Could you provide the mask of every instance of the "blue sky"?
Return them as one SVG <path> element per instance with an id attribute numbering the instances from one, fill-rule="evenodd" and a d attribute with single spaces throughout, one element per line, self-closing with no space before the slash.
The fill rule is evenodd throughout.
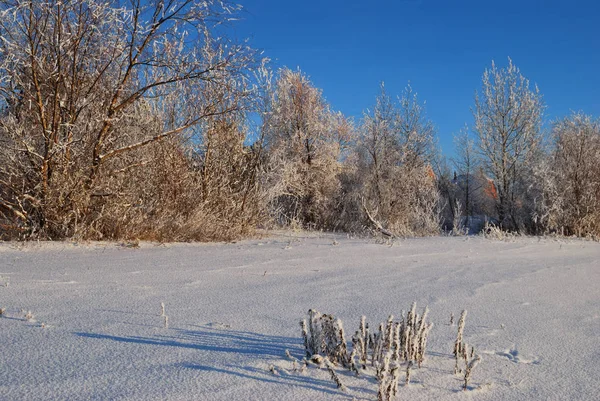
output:
<path id="1" fill-rule="evenodd" d="M 264 50 L 266 56 L 274 60 L 276 66 L 300 67 L 322 91 L 333 108 L 358 119 L 364 110 L 374 104 L 380 82 L 384 81 L 389 94 L 398 95 L 409 81 L 421 100 L 426 101 L 428 117 L 436 124 L 441 147 L 446 154 L 453 154 L 452 136 L 466 123 L 470 124 L 474 92 L 480 85 L 483 70 L 494 60 L 501 66 L 507 65 L 507 57 L 511 57 L 524 75 L 539 86 L 547 105 L 546 118 L 551 120 L 577 110 L 600 116 L 600 5 L 593 1 L 512 1 L 456 1 L 428 0 L 369 1 L 313 0 L 296 1 L 276 0 L 237 0 L 244 6 L 243 19 L 234 25 L 235 36 L 242 38 L 250 37 L 253 46 Z"/>

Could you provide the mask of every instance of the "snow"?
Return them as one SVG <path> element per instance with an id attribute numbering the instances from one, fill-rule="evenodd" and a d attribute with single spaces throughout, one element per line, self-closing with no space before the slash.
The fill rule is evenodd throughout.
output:
<path id="1" fill-rule="evenodd" d="M 282 400 L 377 399 L 377 389 L 372 370 L 358 377 L 338 367 L 337 372 L 348 391 L 340 392 L 325 368 L 309 367 L 305 372 L 293 371 L 285 350 L 300 360 L 303 354 L 299 323 L 310 307 L 342 318 L 349 337 L 358 327 L 363 314 L 373 329 L 390 314 L 398 316 L 416 300 L 419 311 L 428 304 L 432 323 L 424 367 L 412 370 L 410 386 L 400 386 L 398 399 L 429 400 L 486 400 L 595 399 L 600 392 L 600 243 L 579 240 L 543 238 L 517 238 L 510 241 L 493 241 L 478 237 L 442 237 L 399 240 L 391 246 L 370 240 L 328 235 L 279 235 L 275 237 L 229 244 L 142 244 L 138 249 L 103 243 L 79 244 L 68 243 L 0 244 L 0 308 L 7 308 L 0 320 L 1 358 L 0 400 L 57 400 L 76 399 L 149 400 Z M 449 324 L 451 312 L 456 320 L 463 308 L 468 310 L 463 338 L 483 359 L 474 370 L 468 392 L 461 391 L 462 379 L 454 374 L 453 348 L 457 327 Z M 169 320 L 169 328 L 164 328 L 161 301 Z M 29 321 L 24 318 L 28 310 L 35 316 Z"/>

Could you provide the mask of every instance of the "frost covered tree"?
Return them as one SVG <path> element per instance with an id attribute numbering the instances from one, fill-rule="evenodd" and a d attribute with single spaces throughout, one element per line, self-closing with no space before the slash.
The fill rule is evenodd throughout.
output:
<path id="1" fill-rule="evenodd" d="M 380 93 L 372 110 L 365 113 L 360 130 L 358 172 L 361 178 L 362 194 L 366 216 L 372 221 L 379 219 L 376 226 L 382 225 L 397 234 L 429 233 L 438 229 L 437 210 L 438 195 L 433 171 L 431 165 L 435 153 L 434 126 L 427 118 L 423 107 L 419 102 L 416 94 L 409 85 L 395 103 L 387 93 L 382 83 Z"/>
<path id="2" fill-rule="evenodd" d="M 600 120 L 581 113 L 575 113 L 555 122 L 552 129 L 553 137 L 552 171 L 554 175 L 556 192 L 558 207 L 553 208 L 555 214 L 554 223 L 557 229 L 565 228 L 567 234 L 588 235 L 600 235 Z"/>
<path id="3" fill-rule="evenodd" d="M 473 213 L 473 207 L 476 191 L 480 189 L 478 183 L 473 179 L 480 166 L 478 156 L 476 152 L 475 143 L 469 134 L 468 129 L 465 127 L 454 139 L 456 150 L 457 148 L 457 156 L 453 159 L 453 163 L 460 178 L 462 178 L 460 188 L 461 193 L 459 199 L 462 200 L 465 210 L 465 216 L 470 217 Z"/>
<path id="4" fill-rule="evenodd" d="M 476 142 L 485 170 L 494 179 L 498 196 L 496 204 L 500 224 L 506 228 L 518 228 L 518 210 L 519 198 L 525 186 L 524 181 L 529 161 L 535 153 L 542 139 L 541 128 L 544 105 L 537 85 L 530 89 L 530 84 L 510 59 L 507 68 L 499 68 L 492 61 L 492 66 L 484 71 L 481 91 L 475 94 L 475 107 L 473 108 L 474 124 L 473 130 L 476 136 Z"/>
<path id="5" fill-rule="evenodd" d="M 204 143 L 203 133 L 216 124 L 241 120 L 253 93 L 248 71 L 256 62 L 256 53 L 245 44 L 236 44 L 226 38 L 221 29 L 215 34 L 216 25 L 227 22 L 239 7 L 216 1 L 168 0 L 128 1 L 92 0 L 44 1 L 0 0 L 0 218 L 4 226 L 22 236 L 60 237 L 78 235 L 93 237 L 123 236 L 125 231 L 152 216 L 156 226 L 160 216 L 178 226 L 175 210 L 195 209 L 195 200 L 178 195 L 189 194 L 197 178 L 189 177 L 190 161 L 186 144 L 193 135 L 196 143 Z M 166 204 L 172 205 L 170 217 L 164 213 Z M 235 151 L 242 157 L 243 139 Z M 181 219 L 184 225 L 191 220 L 188 216 Z"/>
<path id="6" fill-rule="evenodd" d="M 332 112 L 329 105 L 324 99 L 320 90 L 315 87 L 304 73 L 285 68 L 280 71 L 274 87 L 273 101 L 265 136 L 269 163 L 269 184 L 272 188 L 273 199 L 272 206 L 280 222 L 287 224 L 296 222 L 304 226 L 324 228 L 331 225 L 335 219 L 335 201 L 340 189 L 340 182 L 338 176 L 342 169 L 342 155 L 347 150 L 353 134 L 352 122 L 339 113 Z"/>
<path id="7" fill-rule="evenodd" d="M 409 83 L 403 91 L 398 100 L 399 104 L 397 125 L 399 141 L 402 159 L 402 163 L 411 169 L 431 165 L 436 155 L 436 142 L 435 138 L 436 132 L 434 124 L 427 118 L 425 110 L 425 102 L 421 103 L 418 98 L 417 94 L 413 89 Z"/>

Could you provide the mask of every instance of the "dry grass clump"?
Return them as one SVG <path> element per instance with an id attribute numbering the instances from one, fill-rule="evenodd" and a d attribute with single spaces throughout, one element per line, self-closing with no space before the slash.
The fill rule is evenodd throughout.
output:
<path id="1" fill-rule="evenodd" d="M 378 399 L 389 400 L 397 394 L 400 380 L 401 365 L 406 365 L 406 385 L 410 382 L 411 370 L 415 364 L 420 368 L 425 358 L 428 336 L 433 324 L 427 321 L 428 309 L 426 307 L 420 316 L 416 311 L 416 303 L 406 315 L 402 313 L 401 319 L 396 321 L 391 314 L 386 322 L 381 323 L 376 331 L 371 332 L 364 316 L 361 319 L 359 328 L 351 338 L 352 348 L 348 348 L 342 321 L 332 315 L 324 314 L 314 310 L 309 310 L 308 317 L 300 322 L 306 356 L 305 361 L 325 365 L 339 388 L 343 388 L 343 384 L 333 369 L 334 366 L 341 366 L 359 375 L 372 369 L 378 383 Z"/>
<path id="2" fill-rule="evenodd" d="M 463 310 L 459 319 L 457 331 L 457 336 L 454 345 L 453 352 L 455 359 L 455 363 L 454 374 L 463 374 L 463 390 L 466 391 L 474 368 L 478 365 L 481 360 L 481 356 L 476 354 L 475 353 L 475 349 L 464 342 L 464 329 L 467 315 L 467 311 Z M 461 359 L 464 363 L 464 369 L 459 369 L 459 362 Z"/>
<path id="3" fill-rule="evenodd" d="M 422 367 L 426 354 L 428 337 L 433 326 L 428 320 L 429 311 L 427 306 L 420 315 L 414 302 L 407 314 L 403 310 L 400 319 L 396 320 L 393 315 L 373 329 L 369 327 L 365 317 L 361 317 L 358 330 L 353 334 L 349 345 L 342 321 L 331 314 L 323 314 L 312 309 L 308 311 L 308 316 L 300 322 L 305 355 L 302 361 L 298 361 L 286 350 L 286 356 L 293 362 L 294 370 L 303 372 L 311 364 L 326 368 L 338 388 L 343 390 L 347 388 L 334 368 L 339 366 L 352 372 L 357 376 L 372 374 L 378 385 L 378 401 L 388 401 L 394 399 L 398 394 L 400 383 L 406 386 L 410 385 L 414 370 Z M 461 375 L 462 390 L 467 390 L 474 371 L 481 360 L 480 356 L 475 353 L 475 349 L 464 342 L 464 330 L 467 312 L 463 311 L 458 322 L 457 335 L 453 348 L 455 363 L 454 375 Z M 458 367 L 461 362 L 464 366 Z"/>

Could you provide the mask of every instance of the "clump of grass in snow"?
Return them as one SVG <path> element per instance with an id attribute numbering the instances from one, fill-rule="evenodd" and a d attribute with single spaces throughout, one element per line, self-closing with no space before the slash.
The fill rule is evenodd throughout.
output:
<path id="1" fill-rule="evenodd" d="M 331 371 L 335 372 L 334 367 L 339 365 L 352 371 L 359 375 L 359 370 L 356 363 L 356 357 L 362 370 L 367 370 L 368 360 L 375 369 L 375 376 L 378 382 L 378 399 L 383 400 L 389 400 L 397 395 L 401 364 L 406 363 L 407 369 L 407 383 L 410 382 L 410 372 L 415 364 L 420 368 L 425 358 L 428 336 L 434 324 L 427 322 L 429 310 L 425 308 L 422 314 L 418 314 L 414 302 L 407 316 L 402 312 L 401 319 L 397 322 L 391 314 L 386 322 L 380 324 L 377 332 L 371 334 L 365 316 L 361 317 L 359 328 L 352 337 L 352 350 L 348 349 L 343 323 L 332 315 L 322 314 L 315 310 L 309 310 L 307 319 L 303 319 L 300 323 L 302 336 L 307 360 L 320 365 L 325 365 L 337 386 L 341 388 L 338 375 L 335 379 Z"/>
<path id="2" fill-rule="evenodd" d="M 468 384 L 472 374 L 473 369 L 478 365 L 481 360 L 481 357 L 475 353 L 475 348 L 465 343 L 463 338 L 464 334 L 464 330 L 467 313 L 467 311 L 463 310 L 460 316 L 458 324 L 457 336 L 454 345 L 453 353 L 455 357 L 455 365 L 454 374 L 463 373 L 463 389 L 465 392 L 468 388 Z M 459 369 L 459 359 L 464 360 L 464 370 Z"/>
<path id="3" fill-rule="evenodd" d="M 463 385 L 463 391 L 466 391 L 468 388 L 468 384 L 472 374 L 473 369 L 478 365 L 481 360 L 480 356 L 474 354 L 474 348 L 471 348 L 470 359 L 468 356 L 467 347 L 465 344 L 465 348 L 463 352 L 463 358 L 465 362 L 464 378 Z"/>
<path id="4" fill-rule="evenodd" d="M 338 365 L 355 372 L 357 377 L 361 371 L 368 371 L 369 364 L 374 370 L 373 374 L 378 383 L 378 401 L 389 401 L 397 396 L 402 365 L 405 366 L 405 386 L 410 385 L 414 368 L 420 368 L 425 359 L 428 336 L 434 324 L 427 321 L 429 311 L 427 306 L 420 315 L 414 302 L 408 313 L 402 311 L 400 320 L 395 320 L 393 315 L 379 325 L 377 331 L 371 333 L 365 317 L 361 317 L 359 327 L 351 339 L 351 350 L 347 345 L 345 332 L 342 321 L 329 314 L 322 314 L 315 310 L 309 310 L 308 317 L 300 322 L 305 354 L 300 372 L 304 371 L 309 362 L 327 370 L 338 388 L 346 389 L 335 369 Z M 473 371 L 481 360 L 480 356 L 476 354 L 474 348 L 466 345 L 463 338 L 467 311 L 463 309 L 458 322 L 457 336 L 454 343 L 455 373 L 463 373 L 463 389 L 467 390 Z M 286 349 L 286 356 L 294 362 L 294 371 L 297 371 L 297 361 Z M 459 368 L 459 359 L 464 360 L 464 370 Z M 451 325 L 454 325 L 454 314 L 451 314 Z"/>

